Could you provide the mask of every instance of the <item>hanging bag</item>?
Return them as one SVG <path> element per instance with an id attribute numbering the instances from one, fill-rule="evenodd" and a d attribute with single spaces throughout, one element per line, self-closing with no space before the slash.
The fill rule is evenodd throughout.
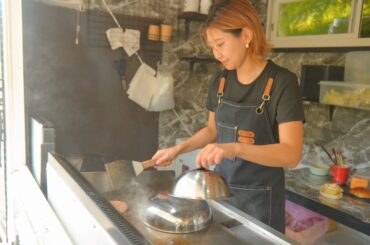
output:
<path id="1" fill-rule="evenodd" d="M 157 89 L 156 85 L 157 81 L 155 75 L 156 71 L 145 63 L 142 63 L 136 72 L 134 76 L 131 81 L 127 94 L 128 94 L 130 99 L 144 108 L 147 109 L 150 107 L 151 100 Z"/>
<path id="2" fill-rule="evenodd" d="M 173 83 L 174 83 L 172 74 L 164 69 L 162 67 L 158 66 L 158 70 L 156 78 L 155 87 L 155 92 L 152 97 L 150 104 L 150 105 L 147 110 L 150 111 L 158 111 L 156 112 L 167 110 L 174 108 L 175 104 L 174 102 L 173 87 Z"/>

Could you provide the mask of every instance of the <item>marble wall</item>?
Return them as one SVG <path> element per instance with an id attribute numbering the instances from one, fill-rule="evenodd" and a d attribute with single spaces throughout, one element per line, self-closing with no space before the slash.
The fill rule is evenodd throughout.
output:
<path id="1" fill-rule="evenodd" d="M 175 81 L 174 88 L 174 93 L 176 105 L 175 110 L 161 112 L 159 122 L 160 148 L 174 145 L 177 138 L 186 137 L 194 133 L 206 124 L 208 111 L 205 107 L 208 84 L 219 68 L 219 64 L 200 62 L 195 64 L 193 73 L 189 69 L 189 62 L 180 59 L 185 55 L 210 55 L 209 51 L 202 43 L 199 36 L 200 23 L 194 21 L 190 25 L 190 37 L 186 41 L 184 37 L 184 21 L 177 18 L 178 14 L 181 13 L 182 0 L 138 0 L 134 1 L 106 0 L 114 12 L 125 14 L 161 18 L 165 22 L 173 24 L 175 28 L 175 35 L 171 42 L 164 44 L 162 65 L 172 72 Z M 338 147 L 342 148 L 349 162 L 359 166 L 370 166 L 370 117 L 370 111 L 335 107 L 332 120 L 329 120 L 329 107 L 317 103 L 305 104 L 306 121 L 305 126 L 305 142 L 302 162 L 307 163 L 329 161 L 319 146 L 324 144 L 327 148 Z M 316 53 L 299 52 L 295 53 L 272 53 L 270 58 L 276 63 L 285 67 L 296 73 L 299 79 L 301 66 L 307 64 L 344 65 L 345 54 L 336 52 Z M 254 0 L 253 2 L 260 14 L 262 21 L 265 22 L 266 16 L 266 0 Z M 103 8 L 100 0 L 85 0 L 85 5 L 91 8 Z M 45 2 L 54 0 L 42 0 Z"/>
<path id="2" fill-rule="evenodd" d="M 304 105 L 306 118 L 305 129 L 305 141 L 302 162 L 308 164 L 315 162 L 323 162 L 329 160 L 321 149 L 321 144 L 328 148 L 339 147 L 343 150 L 348 163 L 354 164 L 358 167 L 370 166 L 370 115 L 370 111 L 351 109 L 340 107 L 335 107 L 332 120 L 330 120 L 329 106 L 318 104 L 320 103 L 310 103 Z M 200 63 L 195 65 L 194 73 L 189 72 L 187 64 L 183 61 L 179 61 L 174 67 L 173 73 L 176 79 L 175 87 L 176 111 L 179 117 L 173 111 L 161 112 L 160 117 L 160 147 L 167 147 L 174 144 L 176 138 L 189 136 L 189 132 L 194 133 L 206 124 L 207 116 L 208 113 L 205 107 L 208 85 L 213 75 L 219 68 L 218 64 Z M 345 53 L 334 52 L 320 53 L 299 52 L 279 53 L 271 53 L 271 59 L 278 64 L 287 68 L 296 73 L 299 79 L 302 64 L 335 65 L 344 66 Z M 191 23 L 192 34 L 190 38 L 187 42 L 179 42 L 179 46 L 175 48 L 175 52 L 179 56 L 183 54 L 202 55 L 208 52 L 202 45 L 199 36 L 199 29 L 200 25 L 196 23 Z M 261 19 L 265 20 L 266 14 L 266 1 L 254 1 L 256 6 L 260 13 Z M 178 27 L 181 28 L 181 22 Z"/>

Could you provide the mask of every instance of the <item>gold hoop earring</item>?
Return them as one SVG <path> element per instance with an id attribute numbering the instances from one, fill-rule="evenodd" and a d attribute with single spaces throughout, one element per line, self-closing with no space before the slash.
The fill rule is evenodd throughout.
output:
<path id="1" fill-rule="evenodd" d="M 246 43 L 245 47 L 248 49 L 249 47 L 249 43 Z"/>

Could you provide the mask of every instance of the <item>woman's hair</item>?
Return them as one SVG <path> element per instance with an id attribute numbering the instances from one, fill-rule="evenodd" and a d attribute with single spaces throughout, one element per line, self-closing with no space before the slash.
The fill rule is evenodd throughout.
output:
<path id="1" fill-rule="evenodd" d="M 264 56 L 270 51 L 271 47 L 267 41 L 265 36 L 263 30 L 259 17 L 256 10 L 249 0 L 225 0 L 214 4 L 213 4 L 211 8 L 207 18 L 201 31 L 203 40 L 206 40 L 206 31 L 208 27 L 216 28 L 221 30 L 232 34 L 236 36 L 240 36 L 243 27 L 246 27 L 251 30 L 253 34 L 253 38 L 249 44 L 249 54 L 253 57 Z"/>

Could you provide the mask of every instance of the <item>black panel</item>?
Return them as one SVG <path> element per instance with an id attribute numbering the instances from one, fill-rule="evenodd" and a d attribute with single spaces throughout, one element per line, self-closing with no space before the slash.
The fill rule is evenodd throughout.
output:
<path id="1" fill-rule="evenodd" d="M 300 86 L 303 99 L 311 101 L 319 101 L 320 88 L 319 83 L 321 81 L 343 81 L 344 77 L 344 67 L 336 66 L 311 65 L 302 65 L 301 72 Z"/>
<path id="2" fill-rule="evenodd" d="M 128 58 L 122 49 L 116 50 L 111 50 L 105 36 L 106 28 L 116 27 L 108 14 L 101 12 L 82 12 L 80 18 L 81 31 L 79 38 L 79 45 L 75 45 L 76 29 L 76 10 L 46 5 L 28 0 L 23 2 L 24 58 L 25 95 L 27 119 L 35 113 L 48 120 L 56 127 L 56 151 L 61 154 L 69 156 L 85 156 L 91 154 L 100 154 L 108 161 L 116 159 L 128 159 L 143 160 L 151 157 L 158 147 L 158 113 L 148 112 L 130 100 L 123 90 L 118 71 L 115 69 L 114 62 L 123 59 L 127 60 L 127 78 L 131 79 L 139 65 L 137 58 L 133 56 Z M 140 53 L 146 63 L 154 68 L 161 57 L 162 49 L 161 42 L 146 41 L 146 31 L 147 25 L 161 22 L 157 19 L 125 16 L 116 16 L 124 27 L 142 30 L 142 49 Z M 91 30 L 95 31 L 93 36 Z"/>

